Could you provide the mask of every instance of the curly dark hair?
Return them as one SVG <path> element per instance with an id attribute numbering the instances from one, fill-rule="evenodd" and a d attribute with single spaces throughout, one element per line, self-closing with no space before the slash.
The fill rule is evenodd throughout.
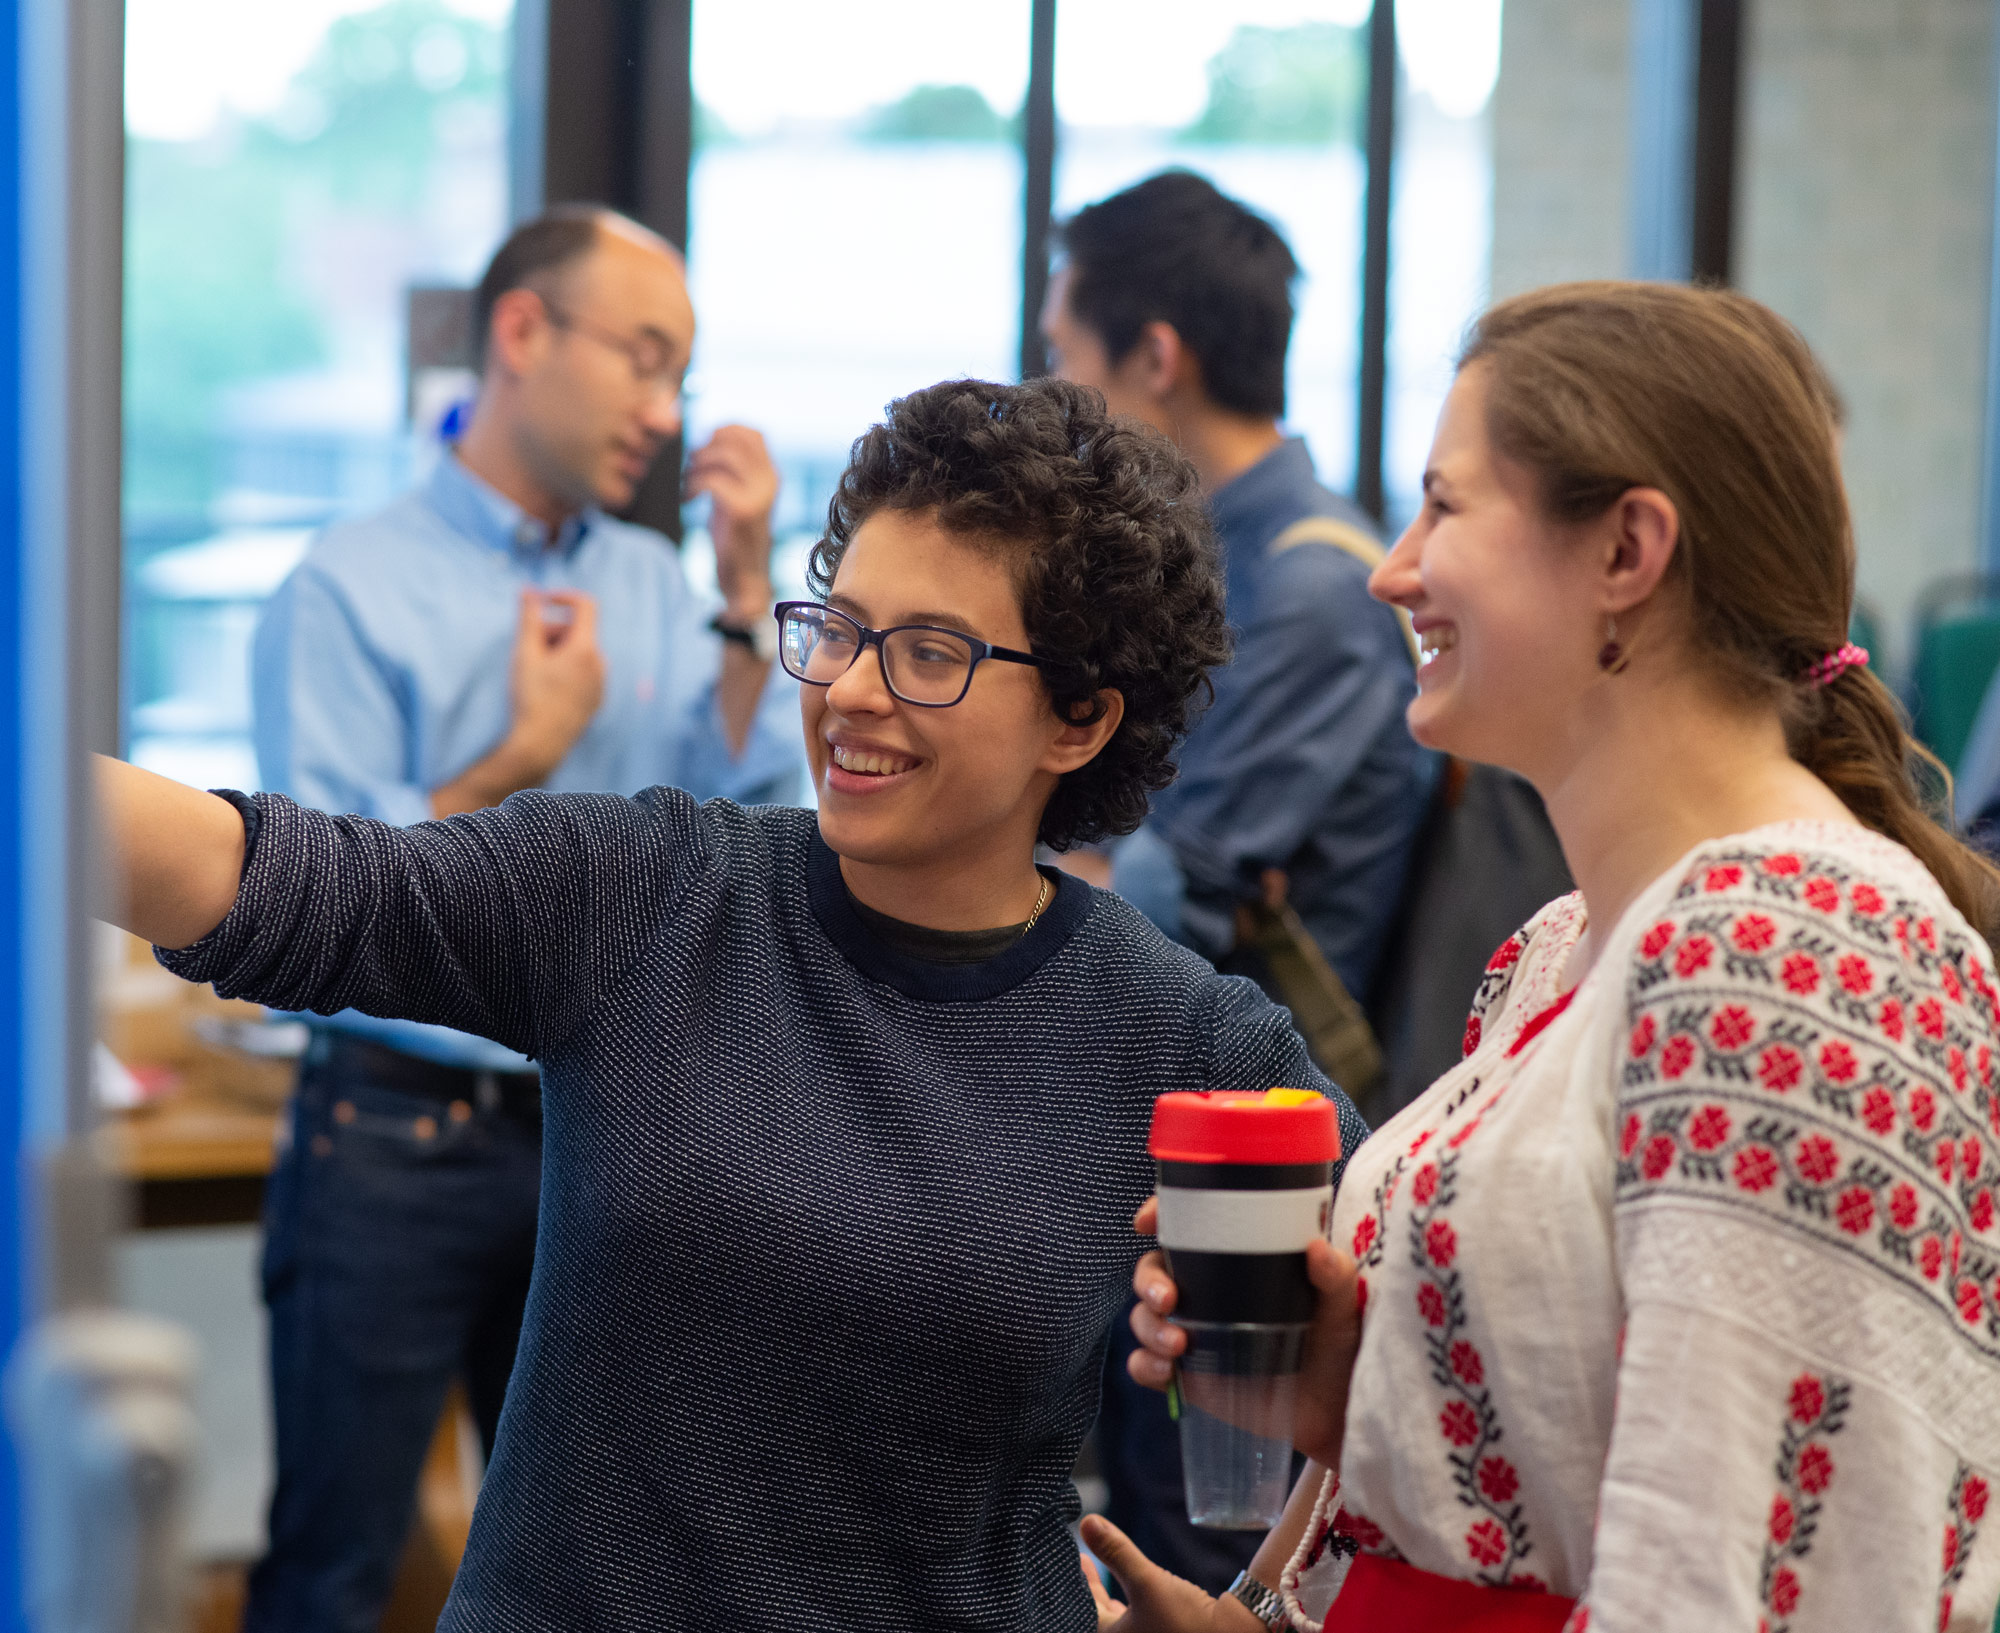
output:
<path id="1" fill-rule="evenodd" d="M 1195 470 L 1166 437 L 1132 420 L 1111 418 L 1100 393 L 1051 377 L 1012 385 L 957 379 L 891 402 L 885 419 L 857 440 L 830 506 L 826 535 L 813 549 L 807 576 L 815 593 L 824 597 L 858 528 L 881 510 L 930 512 L 952 537 L 1007 558 L 1012 565 L 1028 634 L 1052 708 L 1063 719 L 1086 723 L 1101 717 L 1100 690 L 1117 689 L 1126 705 L 1120 727 L 1092 761 L 1062 778 L 1041 819 L 1039 839 L 1058 851 L 1135 829 L 1146 816 L 1150 794 L 1172 782 L 1175 749 L 1209 688 L 1208 671 L 1231 655 L 1217 548 Z"/>

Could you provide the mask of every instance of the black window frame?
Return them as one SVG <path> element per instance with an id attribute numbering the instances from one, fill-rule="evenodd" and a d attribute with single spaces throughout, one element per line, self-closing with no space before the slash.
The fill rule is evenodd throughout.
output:
<path id="1" fill-rule="evenodd" d="M 692 0 L 560 0 L 516 0 L 512 200 L 515 219 L 525 219 L 547 203 L 593 199 L 628 213 L 687 251 L 688 181 L 693 157 Z M 1374 0 L 1368 30 L 1370 69 L 1365 143 L 1366 185 L 1354 497 L 1378 521 L 1385 517 L 1383 462 L 1386 408 L 1395 101 L 1398 89 L 1395 0 Z M 1046 371 L 1046 356 L 1038 322 L 1046 291 L 1059 132 L 1055 104 L 1057 0 L 1031 0 L 1028 87 L 1020 126 L 1024 168 L 1019 356 L 1023 379 Z M 680 537 L 679 457 L 662 457 L 634 505 L 633 518 Z"/>

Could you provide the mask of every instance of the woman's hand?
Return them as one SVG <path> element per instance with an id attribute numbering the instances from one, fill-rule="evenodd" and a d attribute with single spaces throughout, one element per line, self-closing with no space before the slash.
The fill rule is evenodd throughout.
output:
<path id="1" fill-rule="evenodd" d="M 1319 1296 L 1303 1357 L 1293 1436 L 1295 1446 L 1307 1456 L 1330 1467 L 1338 1467 L 1350 1379 L 1360 1337 L 1360 1301 L 1358 1268 L 1352 1257 L 1317 1239 L 1307 1249 L 1307 1273 Z M 1160 1251 L 1144 1254 L 1135 1271 L 1132 1285 L 1140 1300 L 1130 1319 L 1140 1346 L 1127 1361 L 1131 1377 L 1144 1386 L 1165 1390 L 1173 1377 L 1175 1362 L 1187 1345 L 1186 1333 L 1168 1319 L 1176 1304 L 1177 1290 Z M 1141 1234 L 1156 1234 L 1158 1203 L 1150 1198 L 1135 1215 L 1134 1228 Z"/>
<path id="2" fill-rule="evenodd" d="M 1117 1579 L 1129 1602 L 1122 1606 L 1109 1596 L 1086 1556 L 1083 1563 L 1097 1611 L 1099 1633 L 1234 1633 L 1240 1626 L 1250 1633 L 1263 1633 L 1258 1620 L 1234 1600 L 1220 1601 L 1149 1561 L 1119 1529 L 1098 1515 L 1084 1517 L 1080 1528 L 1085 1542 Z M 1242 1613 L 1238 1618 L 1227 1614 L 1232 1608 Z"/>

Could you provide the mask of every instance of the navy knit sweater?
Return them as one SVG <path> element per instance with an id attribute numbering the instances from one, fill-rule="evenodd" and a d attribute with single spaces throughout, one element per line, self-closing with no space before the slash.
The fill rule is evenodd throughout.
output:
<path id="1" fill-rule="evenodd" d="M 808 811 L 707 805 L 659 788 L 637 797 L 519 794 L 497 809 L 402 829 L 258 796 L 257 838 L 235 908 L 207 939 L 161 960 L 180 974 L 277 1007 L 406 1017 L 484 1034 L 543 1062 L 546 1121 L 542 1214 L 525 1330 L 465 1560 L 440 1627 L 450 1633 L 551 1629 L 992 1630 L 1092 1630 L 1095 1617 L 1065 1528 L 1077 1510 L 1068 1472 L 1095 1411 L 1102 1342 L 1139 1250 L 1129 1217 L 1153 1186 L 1144 1143 L 1153 1097 L 1171 1089 L 1327 1086 L 1280 1008 L 1165 941 L 1120 900 L 1065 876 L 1037 927 L 994 959 L 957 967 L 911 961 L 870 936 Z M 1340 1100 L 1349 1149 L 1365 1131 Z"/>

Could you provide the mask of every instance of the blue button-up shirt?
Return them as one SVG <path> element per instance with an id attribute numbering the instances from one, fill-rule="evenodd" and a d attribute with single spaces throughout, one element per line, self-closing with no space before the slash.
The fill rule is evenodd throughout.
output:
<path id="1" fill-rule="evenodd" d="M 511 657 L 523 588 L 579 591 L 595 598 L 607 677 L 600 710 L 544 786 L 557 790 L 631 793 L 661 783 L 748 803 L 795 803 L 801 792 L 802 749 L 795 686 L 775 672 L 742 755 L 731 755 L 714 692 L 722 646 L 684 577 L 676 550 L 659 534 L 591 510 L 571 519 L 551 541 L 549 531 L 446 454 L 427 483 L 375 515 L 327 527 L 267 605 L 252 648 L 253 733 L 263 786 L 332 813 L 360 813 L 405 826 L 431 816 L 430 795 L 494 750 L 509 729 Z M 489 1041 L 435 1027 L 377 1020 L 349 1011 L 325 1023 L 446 1064 L 497 1070 L 528 1070 L 525 1059 Z"/>
<path id="2" fill-rule="evenodd" d="M 1334 516 L 1370 529 L 1366 516 L 1318 483 L 1304 441 L 1291 438 L 1211 496 L 1211 511 L 1222 544 L 1235 657 L 1212 677 L 1216 698 L 1182 745 L 1177 781 L 1155 796 L 1149 821 L 1115 855 L 1114 884 L 1168 933 L 1216 961 L 1234 948 L 1236 901 L 1257 896 L 1263 869 L 1282 868 L 1290 877 L 1289 899 L 1351 993 L 1366 998 L 1387 936 L 1433 779 L 1432 757 L 1411 739 L 1403 717 L 1416 688 L 1407 642 L 1395 613 L 1367 593 L 1368 568 L 1333 545 L 1308 543 L 1272 554 L 1269 547 L 1285 528 L 1309 516 Z"/>

